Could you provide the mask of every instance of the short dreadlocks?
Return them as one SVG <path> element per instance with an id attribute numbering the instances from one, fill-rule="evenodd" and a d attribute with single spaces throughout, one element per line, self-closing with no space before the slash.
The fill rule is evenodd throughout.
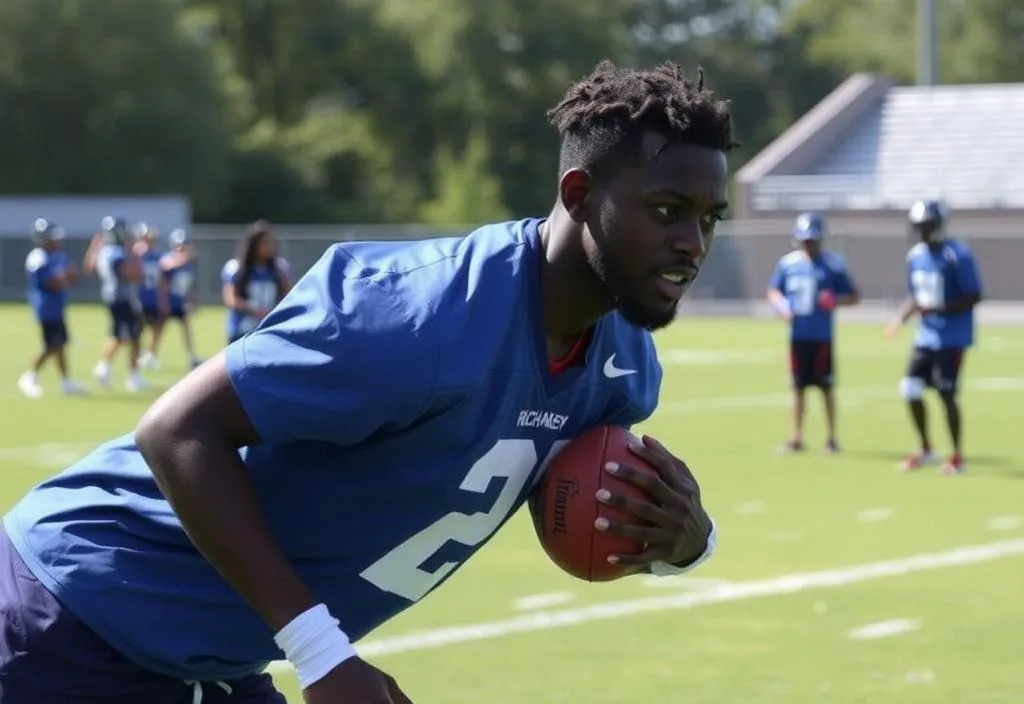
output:
<path id="1" fill-rule="evenodd" d="M 599 179 L 613 175 L 619 168 L 638 161 L 641 136 L 648 131 L 657 131 L 674 141 L 683 142 L 727 152 L 740 145 L 732 139 L 732 126 L 728 102 L 717 98 L 705 87 L 703 70 L 699 69 L 696 83 L 688 79 L 678 65 L 668 62 L 652 69 L 639 71 L 619 68 L 609 61 L 602 61 L 587 78 L 569 88 L 563 100 L 548 112 L 548 118 L 561 134 L 560 174 L 572 168 L 583 168 Z"/>

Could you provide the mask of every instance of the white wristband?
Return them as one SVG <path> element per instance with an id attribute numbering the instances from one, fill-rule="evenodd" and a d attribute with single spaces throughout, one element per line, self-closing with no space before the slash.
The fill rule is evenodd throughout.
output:
<path id="1" fill-rule="evenodd" d="M 650 573 L 655 576 L 673 576 L 682 574 L 692 571 L 705 562 L 713 555 L 717 546 L 717 527 L 715 522 L 712 518 L 711 523 L 711 530 L 707 540 L 705 550 L 696 560 L 682 567 L 661 561 L 656 561 L 650 565 Z"/>
<path id="2" fill-rule="evenodd" d="M 340 629 L 338 620 L 334 618 L 324 604 L 318 604 L 296 617 L 274 636 L 274 640 L 294 668 L 301 687 L 305 689 L 321 679 L 341 663 L 357 655 L 347 635 Z"/>

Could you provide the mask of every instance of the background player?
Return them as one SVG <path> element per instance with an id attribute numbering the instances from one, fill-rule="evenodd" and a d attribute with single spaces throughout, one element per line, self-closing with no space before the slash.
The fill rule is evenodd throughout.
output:
<path id="1" fill-rule="evenodd" d="M 33 242 L 36 246 L 27 256 L 25 264 L 28 300 L 42 331 L 43 348 L 34 359 L 30 370 L 25 372 L 18 380 L 18 386 L 24 395 L 30 398 L 40 398 L 44 392 L 38 381 L 38 374 L 45 362 L 52 357 L 56 362 L 61 378 L 61 389 L 64 394 L 84 394 L 84 388 L 70 379 L 65 351 L 69 339 L 65 319 L 67 300 L 66 289 L 77 282 L 78 276 L 77 268 L 68 258 L 62 247 L 65 236 L 63 228 L 44 219 L 39 219 L 34 223 Z"/>
<path id="2" fill-rule="evenodd" d="M 270 222 L 258 221 L 249 226 L 247 234 L 239 243 L 236 257 L 225 263 L 221 274 L 223 303 L 228 310 L 227 331 L 228 342 L 233 341 L 252 330 L 284 296 L 290 288 L 290 265 L 284 258 L 276 256 L 276 249 Z"/>
<path id="3" fill-rule="evenodd" d="M 125 387 L 132 392 L 138 392 L 145 386 L 138 372 L 138 363 L 141 329 L 140 306 L 138 298 L 138 285 L 142 276 L 140 263 L 131 250 L 130 234 L 124 218 L 105 217 L 101 223 L 102 231 L 94 237 L 86 254 L 84 268 L 87 273 L 96 272 L 101 282 L 101 299 L 107 305 L 111 321 L 110 333 L 101 350 L 100 359 L 93 371 L 94 375 L 104 388 L 110 389 L 110 363 L 122 344 L 126 344 L 128 376 Z"/>
<path id="4" fill-rule="evenodd" d="M 602 64 L 550 113 L 562 139 L 556 202 L 547 217 L 486 225 L 465 238 L 404 242 L 334 244 L 260 325 L 176 384 L 149 409 L 134 434 L 113 440 L 33 490 L 6 516 L 0 540 L 0 673 L 6 704 L 65 704 L 69 701 L 191 702 L 190 689 L 224 704 L 282 704 L 263 667 L 282 653 L 294 665 L 308 704 L 408 704 L 394 681 L 360 659 L 350 644 L 437 588 L 514 514 L 561 443 L 599 424 L 630 426 L 649 416 L 658 402 L 661 372 L 650 330 L 669 325 L 709 251 L 727 191 L 726 152 L 733 148 L 729 107 L 671 65 L 641 73 Z M 657 470 L 654 476 L 623 464 L 607 470 L 646 489 L 652 501 L 597 497 L 635 517 L 632 524 L 596 525 L 647 545 L 641 554 L 613 556 L 638 572 L 679 573 L 706 558 L 715 532 L 688 467 L 651 438 L 631 449 Z M 563 416 L 556 428 L 520 422 L 525 408 Z"/>
<path id="5" fill-rule="evenodd" d="M 982 284 L 973 254 L 966 244 L 945 237 L 945 229 L 948 217 L 945 205 L 941 201 L 930 200 L 916 202 L 909 211 L 910 230 L 921 240 L 911 248 L 907 256 L 907 268 L 909 295 L 896 317 L 886 329 L 887 339 L 894 339 L 902 325 L 916 313 L 920 318 L 906 375 L 900 382 L 901 393 L 908 404 L 913 425 L 918 437 L 920 450 L 910 455 L 900 466 L 903 471 L 913 470 L 936 461 L 928 429 L 926 410 L 923 399 L 925 389 L 930 386 L 937 391 L 944 408 L 953 451 L 942 467 L 943 473 L 954 474 L 964 471 L 965 465 L 962 450 L 962 419 L 957 397 L 958 384 L 965 352 L 974 342 L 974 308 L 982 299 Z"/>
<path id="6" fill-rule="evenodd" d="M 148 349 L 139 357 L 139 366 L 148 369 L 156 369 L 159 365 L 156 355 L 165 322 L 169 312 L 169 300 L 168 283 L 161 268 L 162 255 L 158 247 L 158 231 L 145 223 L 137 223 L 134 229 L 135 239 L 132 249 L 140 264 L 141 274 L 138 291 L 143 326 L 151 331 Z"/>
<path id="7" fill-rule="evenodd" d="M 184 345 L 192 368 L 199 365 L 202 361 L 195 352 L 194 339 L 191 327 L 191 314 L 197 309 L 197 299 L 194 286 L 196 251 L 189 245 L 186 230 L 178 228 L 172 231 L 168 237 L 169 251 L 160 259 L 160 266 L 168 287 L 169 299 L 169 317 L 178 321 L 181 327 Z M 154 338 L 152 352 L 156 356 L 159 340 Z"/>
<path id="8" fill-rule="evenodd" d="M 790 325 L 790 362 L 793 388 L 792 429 L 791 439 L 781 448 L 784 453 L 804 451 L 803 430 L 805 411 L 805 388 L 812 386 L 822 389 L 827 425 L 826 451 L 832 453 L 839 451 L 836 436 L 836 408 L 834 390 L 834 311 L 837 306 L 851 306 L 859 302 L 859 294 L 842 256 L 822 248 L 825 231 L 825 221 L 819 214 L 806 213 L 798 216 L 794 227 L 795 249 L 781 258 L 770 280 L 767 296 L 773 307 Z"/>

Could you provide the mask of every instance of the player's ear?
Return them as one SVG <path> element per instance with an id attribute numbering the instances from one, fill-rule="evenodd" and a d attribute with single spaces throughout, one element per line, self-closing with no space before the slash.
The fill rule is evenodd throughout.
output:
<path id="1" fill-rule="evenodd" d="M 589 174 L 581 169 L 574 168 L 567 171 L 561 177 L 559 184 L 559 193 L 561 204 L 574 222 L 582 224 L 586 222 L 594 203 L 593 182 Z"/>

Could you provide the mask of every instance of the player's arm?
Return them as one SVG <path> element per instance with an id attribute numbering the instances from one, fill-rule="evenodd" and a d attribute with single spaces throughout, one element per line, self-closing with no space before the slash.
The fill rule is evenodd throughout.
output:
<path id="1" fill-rule="evenodd" d="M 160 487 L 196 548 L 266 622 L 286 656 L 298 669 L 303 686 L 338 675 L 337 665 L 355 654 L 343 631 L 296 573 L 269 531 L 250 478 L 238 451 L 239 447 L 311 441 L 346 445 L 358 443 L 390 424 L 410 423 L 428 407 L 437 355 L 425 339 L 405 330 L 406 317 L 379 316 L 379 310 L 401 310 L 373 283 L 344 281 L 323 259 L 296 286 L 263 327 L 234 344 L 174 385 L 147 412 L 136 430 L 136 441 Z M 304 481 L 300 467 L 280 467 L 281 472 L 294 473 L 294 482 Z M 357 300 L 359 305 L 340 306 L 342 297 Z"/>
<path id="2" fill-rule="evenodd" d="M 766 297 L 773 310 L 786 320 L 792 319 L 792 310 L 788 300 L 783 292 L 785 287 L 785 274 L 780 263 L 775 270 L 769 282 L 766 292 Z"/>
<path id="3" fill-rule="evenodd" d="M 965 250 L 960 252 L 955 271 L 955 275 L 958 286 L 963 294 L 947 302 L 940 312 L 947 314 L 955 314 L 967 311 L 971 309 L 982 301 L 983 297 L 980 277 L 973 254 Z"/>
<path id="4" fill-rule="evenodd" d="M 84 273 L 91 275 L 95 273 L 96 269 L 96 261 L 98 254 L 104 243 L 104 238 L 102 234 L 97 233 L 92 238 L 83 259 L 83 269 Z"/>
<path id="5" fill-rule="evenodd" d="M 838 306 L 853 306 L 858 304 L 862 298 L 859 289 L 844 263 L 840 261 L 840 265 L 836 272 L 835 287 L 835 304 Z"/>

